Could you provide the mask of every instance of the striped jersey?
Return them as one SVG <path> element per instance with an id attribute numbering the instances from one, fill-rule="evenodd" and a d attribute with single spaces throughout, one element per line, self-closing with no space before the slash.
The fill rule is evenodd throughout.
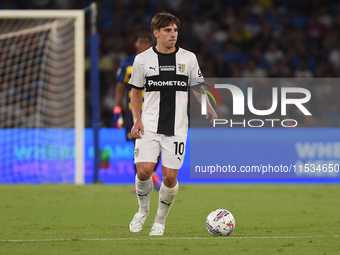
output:
<path id="1" fill-rule="evenodd" d="M 187 136 L 188 124 L 187 108 L 188 100 L 188 86 L 197 85 L 198 82 L 203 82 L 203 78 L 195 55 L 191 52 L 178 47 L 177 46 L 175 52 L 168 54 L 164 54 L 157 51 L 155 47 L 150 47 L 149 49 L 137 55 L 134 62 L 130 81 L 129 85 L 137 89 L 144 89 L 144 104 L 142 114 L 142 122 L 145 130 L 167 135 L 172 135 Z"/>

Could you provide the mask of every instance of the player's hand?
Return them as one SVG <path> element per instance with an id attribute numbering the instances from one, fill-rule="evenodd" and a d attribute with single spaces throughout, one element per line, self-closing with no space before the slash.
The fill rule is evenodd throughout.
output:
<path id="1" fill-rule="evenodd" d="M 213 120 L 218 118 L 217 114 L 214 109 L 210 106 L 207 107 L 206 119 L 210 118 L 209 117 L 210 114 L 212 116 L 210 122 L 211 123 L 213 123 Z"/>
<path id="2" fill-rule="evenodd" d="M 134 121 L 134 124 L 131 130 L 131 136 L 136 139 L 141 139 L 141 135 L 144 135 L 144 127 L 141 121 L 142 120 L 138 120 Z"/>
<path id="3" fill-rule="evenodd" d="M 113 120 L 113 127 L 118 129 L 122 129 L 123 120 L 122 122 L 122 116 L 121 111 L 122 113 L 121 107 L 117 106 L 115 106 L 113 112 L 114 115 Z"/>

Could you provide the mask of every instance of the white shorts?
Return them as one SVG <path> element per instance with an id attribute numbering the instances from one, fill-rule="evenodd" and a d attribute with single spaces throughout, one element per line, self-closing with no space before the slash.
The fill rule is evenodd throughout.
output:
<path id="1" fill-rule="evenodd" d="M 161 154 L 162 161 L 162 165 L 168 168 L 174 169 L 178 169 L 182 166 L 185 154 L 186 141 L 186 137 L 178 136 L 170 136 L 162 134 L 155 133 L 150 131 L 144 130 L 144 134 L 141 139 L 136 139 L 134 155 L 135 163 L 144 162 L 152 162 L 157 163 L 158 156 Z"/>

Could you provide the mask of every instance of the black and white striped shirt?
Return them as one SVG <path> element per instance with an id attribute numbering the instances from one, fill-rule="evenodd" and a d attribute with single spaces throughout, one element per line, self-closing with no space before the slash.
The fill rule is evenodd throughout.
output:
<path id="1" fill-rule="evenodd" d="M 142 122 L 145 130 L 167 135 L 173 135 L 186 136 L 188 128 L 187 106 L 188 102 L 188 86 L 197 85 L 197 82 L 203 82 L 203 77 L 200 70 L 195 54 L 186 50 L 177 47 L 175 52 L 168 54 L 164 54 L 157 51 L 154 46 L 137 55 L 134 61 L 131 78 L 128 84 L 134 88 L 145 90 L 144 103 L 142 114 Z"/>

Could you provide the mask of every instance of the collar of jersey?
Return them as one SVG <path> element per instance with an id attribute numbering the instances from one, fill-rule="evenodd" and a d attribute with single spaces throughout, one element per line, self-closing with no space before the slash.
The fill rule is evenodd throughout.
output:
<path id="1" fill-rule="evenodd" d="M 167 55 L 176 54 L 178 52 L 179 48 L 180 47 L 176 46 L 175 45 L 176 49 L 174 52 L 166 54 L 167 53 L 161 53 L 156 50 L 155 46 L 152 47 L 154 52 L 157 54 L 163 55 Z"/>

